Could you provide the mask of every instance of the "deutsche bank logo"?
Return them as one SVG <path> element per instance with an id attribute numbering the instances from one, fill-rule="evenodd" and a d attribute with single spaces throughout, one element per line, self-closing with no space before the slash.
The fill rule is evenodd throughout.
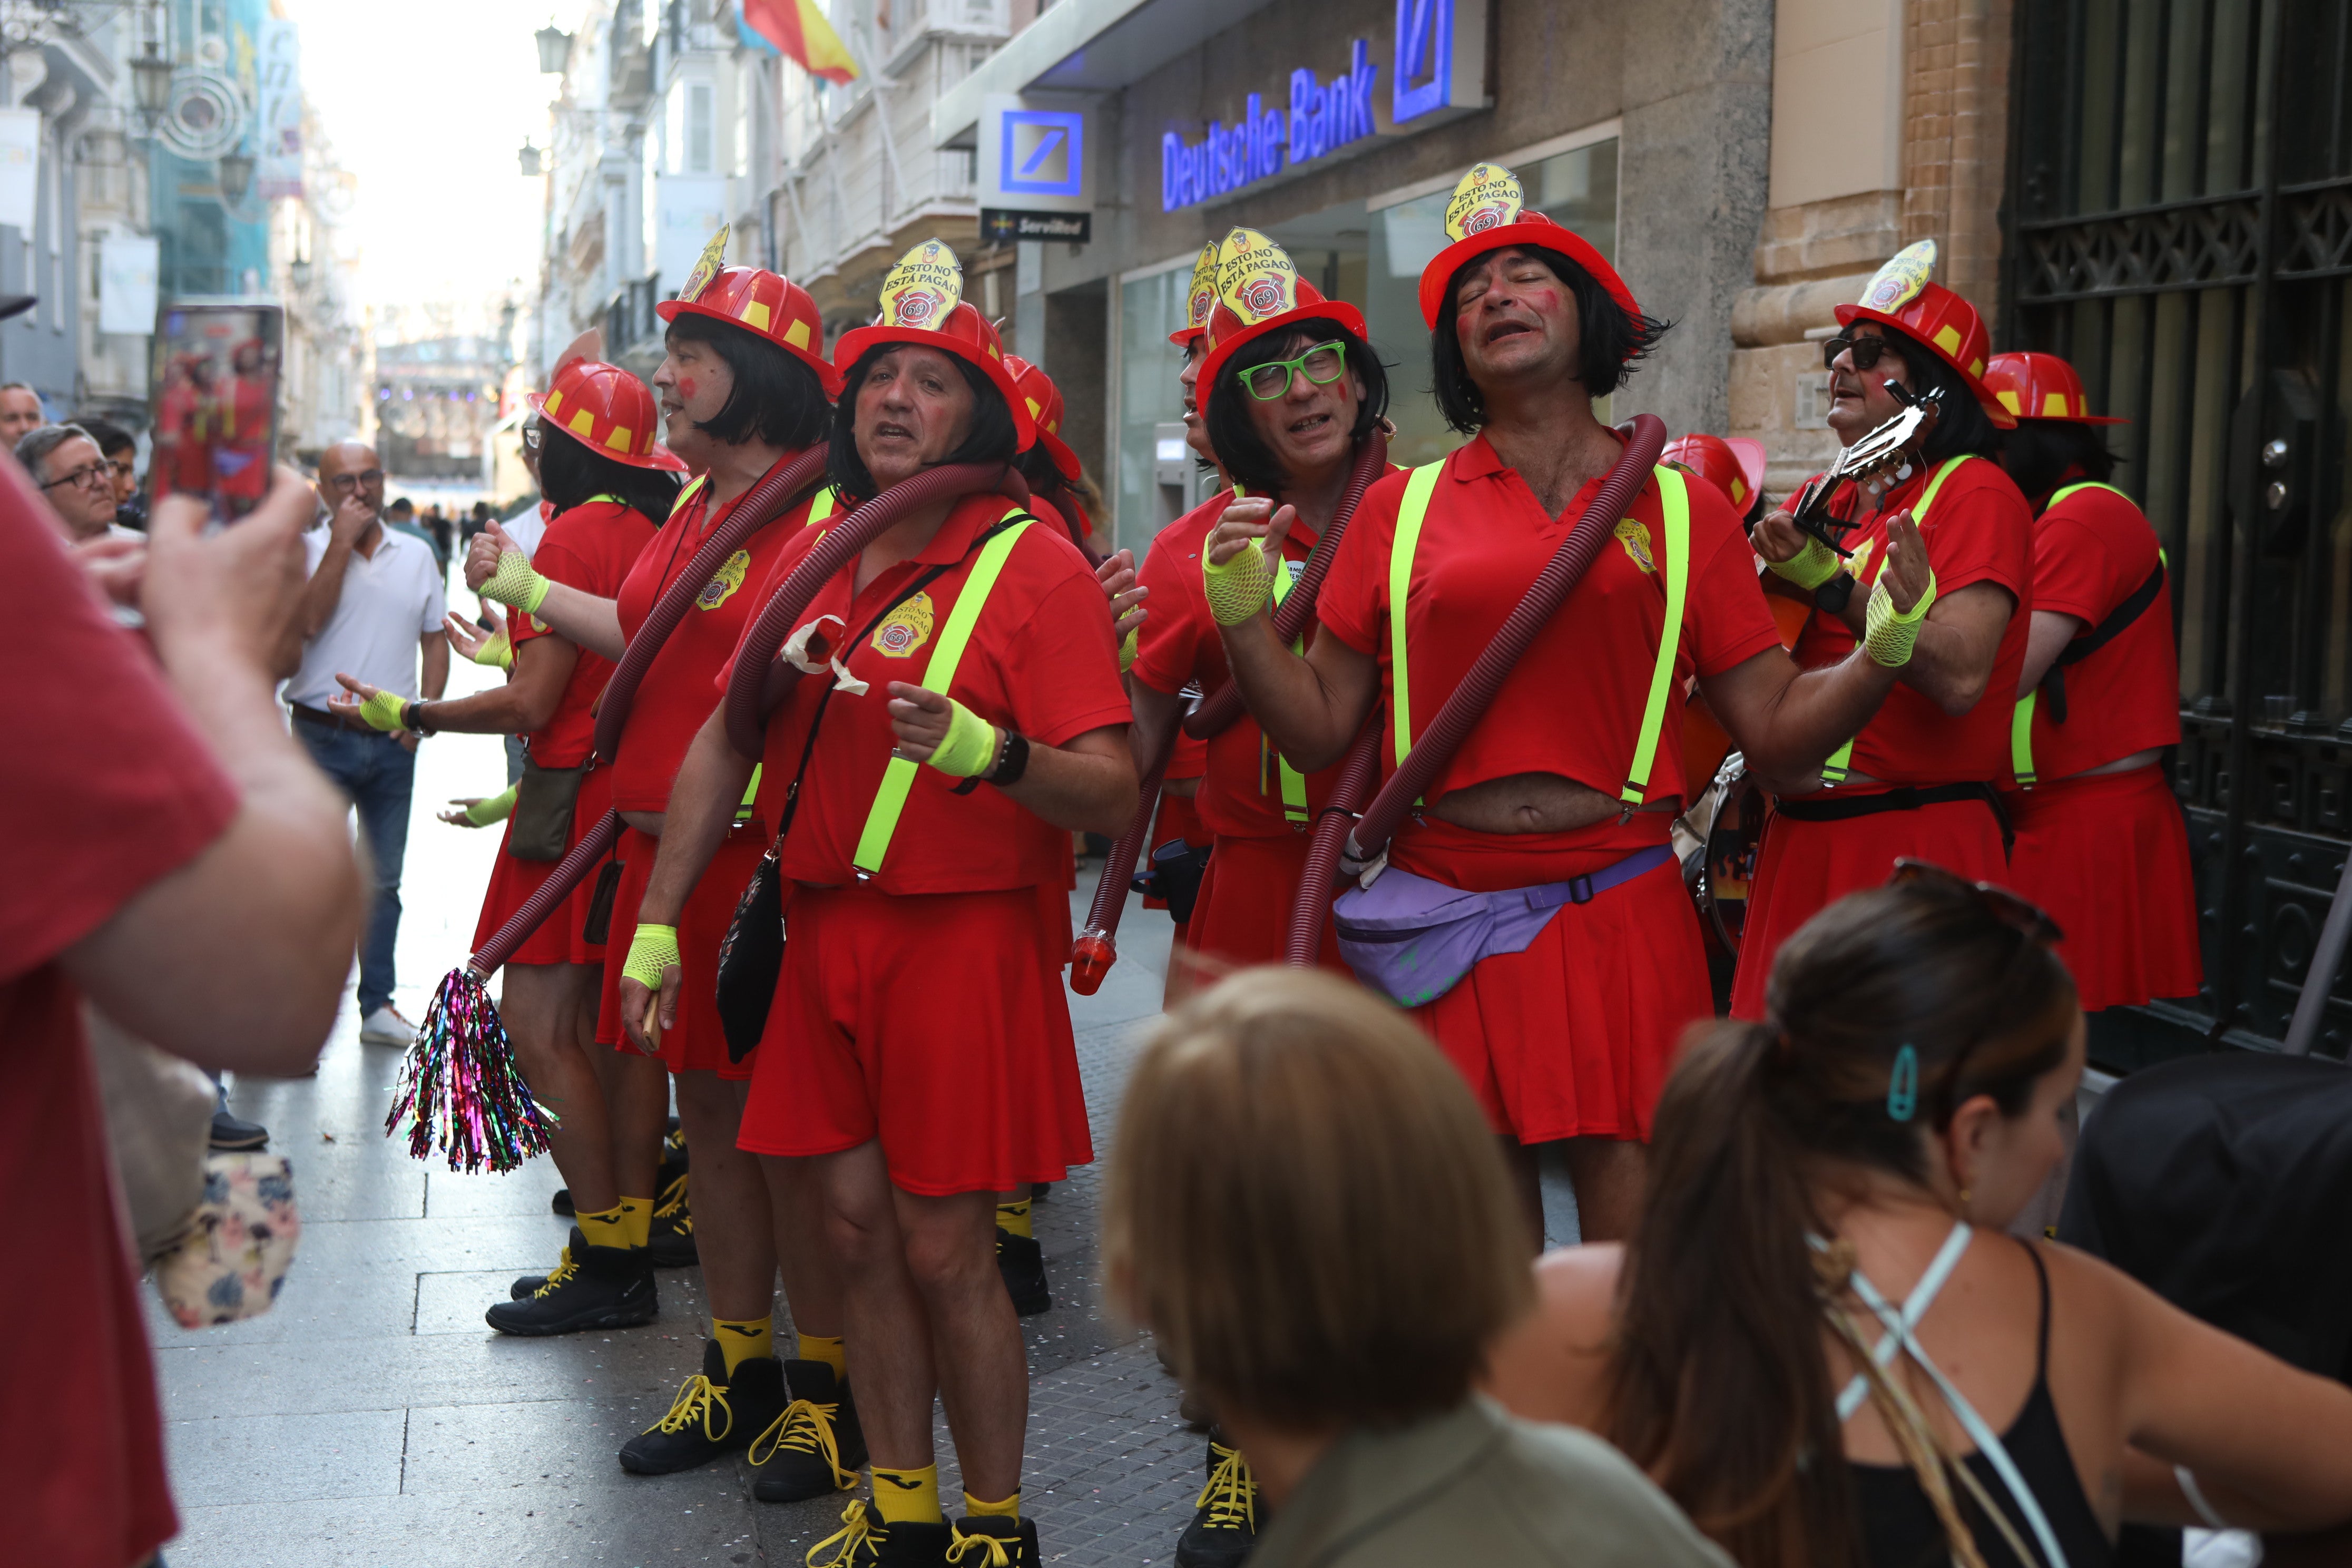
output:
<path id="1" fill-rule="evenodd" d="M 1005 194 L 1076 198 L 1084 196 L 1084 115 L 1079 112 L 1007 110 L 1002 116 L 999 182 Z"/>
<path id="2" fill-rule="evenodd" d="M 1454 0 L 1396 0 L 1391 121 L 1399 124 L 1450 104 L 1454 27 Z"/>

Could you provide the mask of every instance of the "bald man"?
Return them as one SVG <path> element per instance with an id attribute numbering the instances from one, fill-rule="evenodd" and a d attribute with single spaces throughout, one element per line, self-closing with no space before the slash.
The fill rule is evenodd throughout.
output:
<path id="1" fill-rule="evenodd" d="M 318 494 L 331 516 L 304 537 L 311 571 L 301 612 L 302 657 L 286 689 L 297 734 L 319 765 L 351 798 L 370 850 L 375 881 L 368 923 L 360 952 L 358 999 L 362 1043 L 406 1047 L 414 1039 L 413 1026 L 394 1005 L 394 949 L 401 911 L 399 889 L 411 808 L 415 750 L 422 737 L 411 731 L 390 735 L 329 711 L 329 699 L 342 694 L 338 671 L 407 699 L 438 699 L 446 688 L 451 650 L 440 626 L 446 610 L 446 582 L 427 545 L 382 524 L 384 476 L 376 452 L 361 442 L 343 442 L 329 447 L 320 459 Z"/>

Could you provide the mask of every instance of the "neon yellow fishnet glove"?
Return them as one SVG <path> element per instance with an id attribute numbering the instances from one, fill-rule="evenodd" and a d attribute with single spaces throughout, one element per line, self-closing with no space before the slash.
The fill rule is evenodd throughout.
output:
<path id="1" fill-rule="evenodd" d="M 1124 675 L 1131 667 L 1139 652 L 1139 628 L 1129 630 L 1119 645 L 1118 658 L 1120 671 Z"/>
<path id="2" fill-rule="evenodd" d="M 1803 550 L 1785 562 L 1767 562 L 1769 571 L 1809 591 L 1818 589 L 1837 575 L 1844 563 L 1835 552 L 1819 540 L 1808 536 Z"/>
<path id="3" fill-rule="evenodd" d="M 1936 580 L 1931 567 L 1929 583 L 1910 613 L 1897 612 L 1883 577 L 1874 587 L 1866 605 L 1864 647 L 1874 661 L 1886 668 L 1898 668 L 1906 665 L 1912 656 L 1919 626 L 1937 598 Z"/>
<path id="4" fill-rule="evenodd" d="M 500 795 L 479 801 L 466 808 L 462 815 L 470 825 L 479 827 L 506 818 L 512 813 L 518 795 L 518 786 L 510 786 Z"/>
<path id="5" fill-rule="evenodd" d="M 511 641 L 508 630 L 502 626 L 468 656 L 478 665 L 511 670 L 514 658 Z"/>
<path id="6" fill-rule="evenodd" d="M 388 733 L 397 733 L 406 728 L 403 718 L 410 700 L 391 692 L 379 689 L 373 695 L 362 700 L 359 707 L 359 716 L 374 730 Z"/>
<path id="7" fill-rule="evenodd" d="M 947 734 L 926 760 L 929 764 L 958 779 L 972 777 L 986 772 L 992 764 L 997 749 L 995 729 L 950 697 L 950 718 Z"/>
<path id="8" fill-rule="evenodd" d="M 528 612 L 536 612 L 547 595 L 550 581 L 533 568 L 528 557 L 518 550 L 501 552 L 495 573 L 478 590 L 482 597 Z"/>
<path id="9" fill-rule="evenodd" d="M 1251 541 L 1229 561 L 1221 565 L 1213 563 L 1203 554 L 1204 587 L 1214 619 L 1222 626 L 1234 626 L 1248 621 L 1264 608 L 1272 595 L 1273 572 L 1258 542 Z"/>
<path id="10" fill-rule="evenodd" d="M 621 971 L 625 977 L 636 979 L 649 990 L 659 993 L 664 969 L 680 964 L 676 926 L 639 923 L 635 928 Z"/>

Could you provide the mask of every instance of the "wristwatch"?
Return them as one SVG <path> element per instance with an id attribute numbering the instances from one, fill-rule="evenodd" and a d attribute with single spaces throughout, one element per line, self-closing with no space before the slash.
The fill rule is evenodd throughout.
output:
<path id="1" fill-rule="evenodd" d="M 403 706 L 402 720 L 403 728 L 416 733 L 420 738 L 433 733 L 424 721 L 423 711 L 427 700 L 420 699 L 409 701 Z"/>
<path id="2" fill-rule="evenodd" d="M 1857 582 L 1850 572 L 1843 571 L 1815 591 L 1813 602 L 1816 607 L 1832 616 L 1842 615 L 1849 603 Z"/>
<path id="3" fill-rule="evenodd" d="M 1026 737 L 1007 727 L 998 753 L 990 770 L 982 776 L 983 782 L 1001 788 L 1017 783 L 1024 774 L 1030 754 L 1030 742 Z"/>

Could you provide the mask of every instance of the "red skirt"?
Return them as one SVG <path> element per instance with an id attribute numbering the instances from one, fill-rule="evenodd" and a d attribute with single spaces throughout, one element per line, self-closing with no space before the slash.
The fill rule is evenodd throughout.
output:
<path id="1" fill-rule="evenodd" d="M 2004 795 L 2017 832 L 2010 878 L 2011 887 L 2050 913 L 2066 935 L 2056 950 L 2072 971 L 2085 1011 L 2196 994 L 2203 982 L 2196 898 L 2185 819 L 2162 767 L 2151 765 L 2120 773 L 2063 779 Z"/>
<path id="2" fill-rule="evenodd" d="M 669 1071 L 710 1070 L 722 1079 L 740 1081 L 751 1078 L 756 1053 L 739 1063 L 730 1060 L 717 1009 L 715 990 L 718 953 L 740 899 L 772 839 L 757 817 L 731 826 L 681 912 L 677 935 L 682 979 L 677 1026 L 662 1033 L 659 1051 Z M 634 1053 L 623 1026 L 619 991 L 621 964 L 636 925 L 639 908 L 660 841 L 631 826 L 624 831 L 619 847 L 624 866 L 612 912 L 613 962 L 605 966 L 597 1037 L 600 1043 Z"/>
<path id="3" fill-rule="evenodd" d="M 1068 1166 L 1091 1162 L 1093 1151 L 1066 995 L 1046 952 L 1049 942 L 1035 889 L 896 897 L 860 888 L 802 888 L 793 894 L 782 982 L 761 1046 L 737 1143 L 748 1152 L 796 1158 L 837 1152 L 878 1139 L 895 1186 L 922 1196 L 1012 1189 L 1024 1183 L 1066 1179 Z"/>
<path id="4" fill-rule="evenodd" d="M 1701 931 L 1676 868 L 1670 862 L 1579 905 L 1565 905 L 1524 952 L 1487 956 L 1437 1001 L 1412 1012 L 1468 1082 L 1495 1130 L 1529 1146 L 1572 1137 L 1647 1141 L 1656 1101 L 1687 1029 L 1713 1016 Z"/>
<path id="5" fill-rule="evenodd" d="M 604 945 L 586 941 L 585 921 L 600 868 L 592 866 L 564 905 L 555 910 L 507 962 L 519 964 L 604 963 Z M 513 824 L 509 816 L 485 896 L 472 945 L 478 952 L 532 894 L 540 889 L 559 862 L 518 859 L 509 853 Z M 597 766 L 584 774 L 573 813 L 571 843 L 574 847 L 604 816 L 611 804 L 611 770 Z"/>
<path id="6" fill-rule="evenodd" d="M 1217 836 L 1186 933 L 1187 946 L 1217 971 L 1284 963 L 1291 912 L 1308 852 L 1310 835 L 1301 832 L 1272 837 Z M 1320 966 L 1353 978 L 1338 951 L 1334 926 L 1327 908 L 1318 960 Z"/>
<path id="7" fill-rule="evenodd" d="M 1960 800 L 1834 822 L 1801 822 L 1776 813 L 1767 824 L 1748 900 L 1730 1007 L 1732 1016 L 1752 1020 L 1763 1017 L 1767 983 L 1773 959 L 1787 938 L 1824 907 L 1851 893 L 1884 885 L 1899 857 L 1927 860 L 1970 879 L 2007 885 L 2010 876 L 1999 822 L 1988 801 Z"/>

